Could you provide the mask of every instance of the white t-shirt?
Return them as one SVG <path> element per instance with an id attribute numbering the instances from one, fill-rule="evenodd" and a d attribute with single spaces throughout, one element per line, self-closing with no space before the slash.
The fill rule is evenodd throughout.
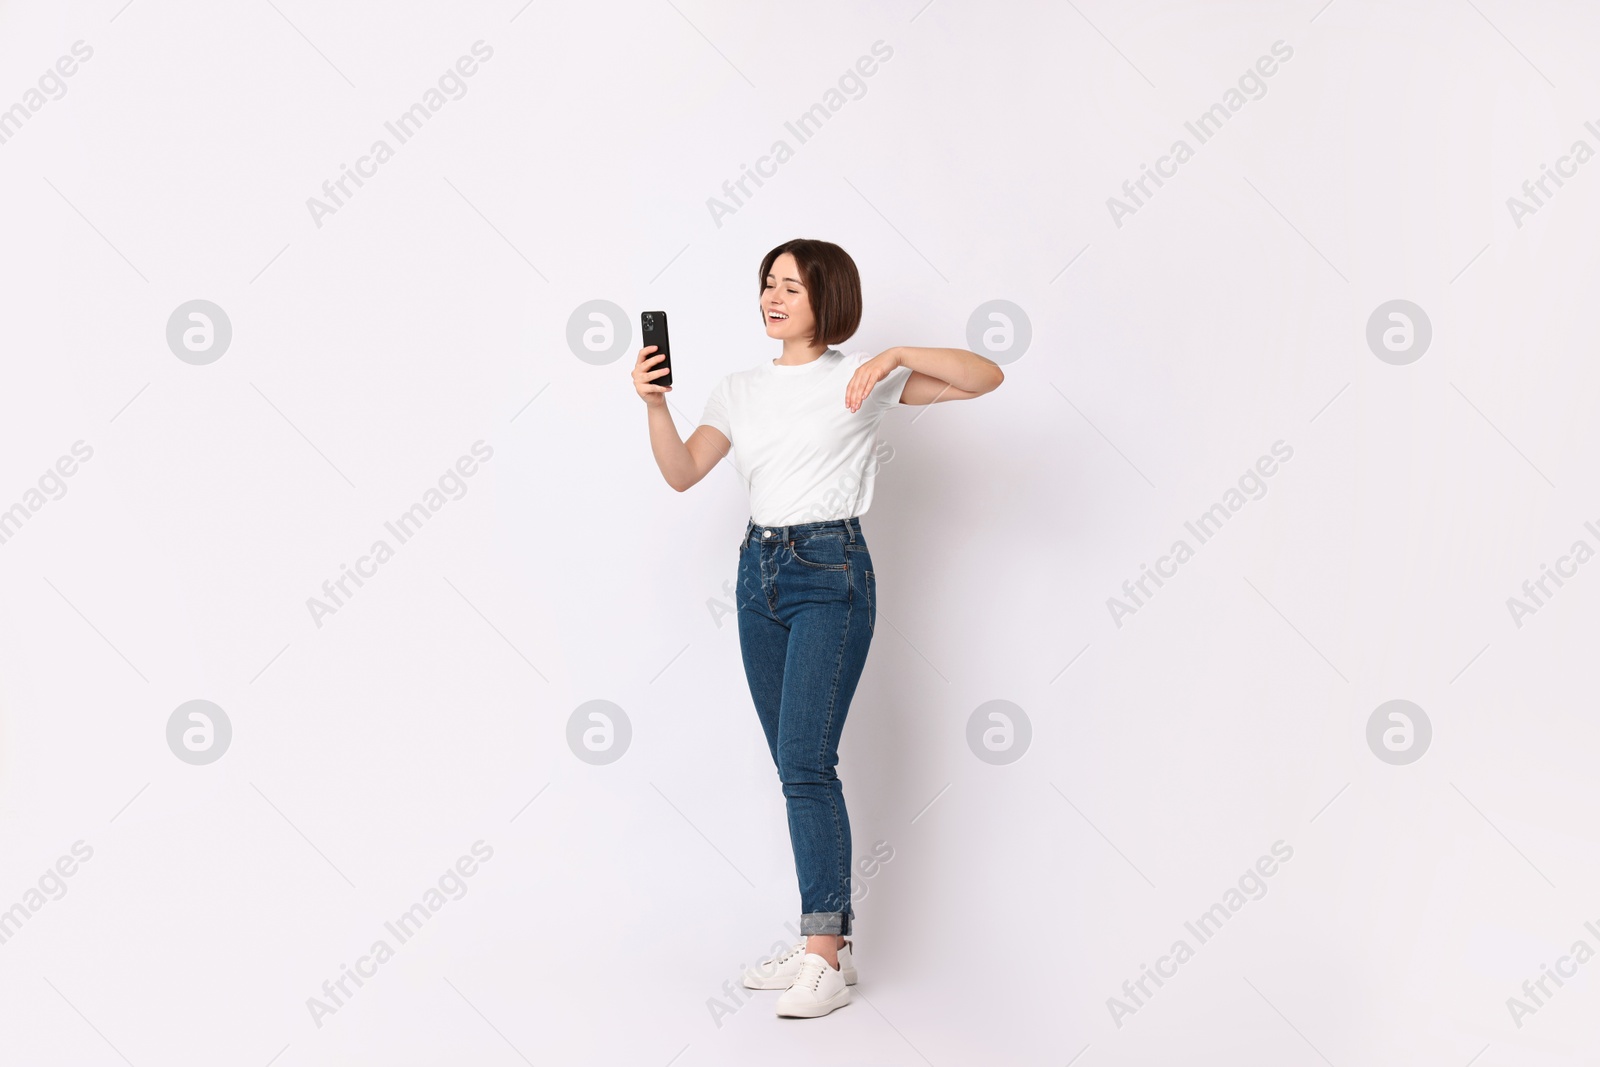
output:
<path id="1" fill-rule="evenodd" d="M 900 365 L 879 382 L 854 413 L 845 406 L 846 387 L 858 367 L 872 356 L 865 351 L 846 355 L 831 347 L 816 360 L 800 365 L 778 365 L 770 361 L 722 377 L 709 396 L 700 423 L 720 430 L 732 444 L 732 460 L 749 489 L 751 517 L 759 525 L 789 525 L 860 516 L 870 507 L 878 462 L 874 455 L 878 424 L 884 412 L 898 403 L 912 368 Z"/>

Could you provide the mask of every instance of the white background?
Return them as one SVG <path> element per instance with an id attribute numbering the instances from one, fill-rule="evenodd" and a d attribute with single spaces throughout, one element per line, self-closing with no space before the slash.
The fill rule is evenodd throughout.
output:
<path id="1" fill-rule="evenodd" d="M 1 148 L 0 509 L 15 505 L 77 440 L 94 454 L 0 549 L 0 909 L 16 905 L 78 840 L 94 853 L 0 948 L 0 1061 L 9 1064 L 940 1064 L 1563 1065 L 1595 1062 L 1596 961 L 1517 1025 L 1505 1003 L 1600 921 L 1594 686 L 1600 563 L 1588 563 L 1518 628 L 1505 602 L 1600 520 L 1593 326 L 1600 163 L 1589 162 L 1519 228 L 1505 202 L 1600 120 L 1600 20 L 1588 4 L 1459 0 L 1155 3 L 417 4 L 107 2 L 0 6 L 0 107 L 12 106 L 80 39 L 94 54 Z M 839 242 L 861 266 L 867 315 L 848 348 L 967 346 L 968 319 L 990 299 L 1018 304 L 1033 332 L 996 392 L 969 402 L 890 411 L 881 428 L 893 451 L 864 524 L 879 575 L 879 620 L 840 760 L 859 858 L 878 840 L 894 850 L 858 904 L 856 1002 L 820 1021 L 776 1020 L 770 992 L 729 1000 L 737 976 L 799 916 L 782 797 L 746 688 L 727 592 L 748 501 L 730 463 L 681 496 L 659 477 L 630 379 L 641 309 L 672 316 L 678 428 L 687 435 L 719 376 L 779 354 L 757 324 L 755 273 L 766 250 L 798 235 Z M 1105 605 L 1279 439 L 1294 457 L 1121 628 Z M 494 857 L 320 1027 L 306 1005 L 480 839 Z M 493 58 L 320 227 L 306 205 L 480 39 Z M 481 439 L 494 456 L 334 614 L 314 623 L 306 604 Z M 1107 1004 L 1280 839 L 1294 856 L 1134 1014 L 1116 1023 Z M 1393 767 L 1367 748 L 1368 716 L 1398 697 L 1426 710 L 1434 738 L 1420 761 Z M 192 767 L 167 748 L 167 719 L 189 699 L 215 701 L 234 728 L 222 759 Z M 1366 346 L 1367 317 L 1394 298 L 1425 309 L 1434 340 L 1415 363 L 1386 364 Z M 166 345 L 167 317 L 192 298 L 224 308 L 234 337 L 215 363 L 183 363 Z M 967 720 L 988 700 L 1013 701 L 1033 726 L 1023 758 L 991 766 L 967 747 Z M 633 737 L 615 763 L 590 766 L 567 746 L 568 718 L 591 699 L 621 707 Z M 1294 54 L 1208 144 L 1184 130 L 1280 39 Z M 807 144 L 784 130 L 881 39 L 893 55 Z M 1196 155 L 1119 227 L 1106 202 L 1182 136 Z M 783 136 L 795 156 L 718 226 L 706 202 Z M 572 350 L 567 320 L 594 299 L 623 308 L 612 356 Z"/>

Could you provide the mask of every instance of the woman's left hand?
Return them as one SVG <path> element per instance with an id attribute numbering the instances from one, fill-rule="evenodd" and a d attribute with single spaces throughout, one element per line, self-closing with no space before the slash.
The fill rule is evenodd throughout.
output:
<path id="1" fill-rule="evenodd" d="M 852 412 L 857 411 L 875 386 L 900 365 L 898 350 L 891 348 L 861 363 L 853 375 L 846 388 L 845 405 Z"/>

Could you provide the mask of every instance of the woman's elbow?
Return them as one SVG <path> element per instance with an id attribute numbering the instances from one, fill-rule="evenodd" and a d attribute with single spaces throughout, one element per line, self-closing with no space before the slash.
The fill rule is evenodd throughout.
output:
<path id="1" fill-rule="evenodd" d="M 667 479 L 669 486 L 678 493 L 685 493 L 703 479 L 703 474 L 691 471 L 687 474 L 680 474 L 675 477 Z"/>

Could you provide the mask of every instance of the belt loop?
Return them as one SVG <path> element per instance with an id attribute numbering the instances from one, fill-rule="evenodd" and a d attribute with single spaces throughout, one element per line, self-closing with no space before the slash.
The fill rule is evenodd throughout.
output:
<path id="1" fill-rule="evenodd" d="M 853 544 L 857 541 L 858 527 L 858 520 L 853 517 L 847 517 L 845 523 L 845 527 L 848 534 L 850 543 Z"/>

